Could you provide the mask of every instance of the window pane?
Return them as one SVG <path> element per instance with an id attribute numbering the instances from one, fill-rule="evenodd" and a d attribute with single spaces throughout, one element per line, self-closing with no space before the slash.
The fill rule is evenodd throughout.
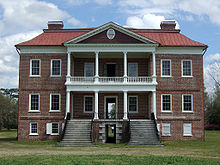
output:
<path id="1" fill-rule="evenodd" d="M 129 111 L 132 112 L 136 112 L 137 110 L 137 97 L 129 97 Z"/>
<path id="2" fill-rule="evenodd" d="M 60 60 L 52 60 L 52 75 L 60 75 Z"/>
<path id="3" fill-rule="evenodd" d="M 31 123 L 31 133 L 36 133 L 37 135 L 38 131 L 38 128 L 36 127 L 38 127 L 37 124 L 38 123 Z"/>
<path id="4" fill-rule="evenodd" d="M 32 68 L 31 74 L 34 75 L 40 75 L 40 60 L 32 60 L 32 66 L 31 70 Z"/>
<path id="5" fill-rule="evenodd" d="M 171 111 L 171 95 L 162 95 L 162 110 L 165 111 Z"/>
<path id="6" fill-rule="evenodd" d="M 32 94 L 31 97 L 31 110 L 39 110 L 39 95 L 35 94 Z"/>
<path id="7" fill-rule="evenodd" d="M 184 60 L 183 63 L 183 76 L 191 76 L 191 61 L 187 60 Z"/>
<path id="8" fill-rule="evenodd" d="M 85 112 L 92 112 L 93 110 L 93 97 L 85 97 Z"/>
<path id="9" fill-rule="evenodd" d="M 171 74 L 170 65 L 170 61 L 168 60 L 162 60 L 162 75 L 165 76 L 170 76 Z"/>
<path id="10" fill-rule="evenodd" d="M 60 95 L 56 95 L 54 94 L 52 95 L 51 96 L 51 100 L 52 98 L 51 102 L 52 106 L 51 104 L 51 110 L 59 110 L 60 108 L 60 102 L 59 104 L 60 100 Z"/>
<path id="11" fill-rule="evenodd" d="M 138 75 L 138 65 L 137 64 L 129 63 L 128 66 L 128 76 L 133 77 L 137 77 Z"/>
<path id="12" fill-rule="evenodd" d="M 54 134 L 58 134 L 59 132 L 59 124 L 57 123 L 52 123 L 52 133 Z"/>
<path id="13" fill-rule="evenodd" d="M 94 76 L 94 64 L 92 63 L 86 63 L 85 66 L 84 70 L 85 68 L 85 75 L 86 77 L 90 77 Z"/>
<path id="14" fill-rule="evenodd" d="M 186 111 L 192 111 L 192 96 L 190 95 L 184 95 L 183 98 L 183 110 Z"/>

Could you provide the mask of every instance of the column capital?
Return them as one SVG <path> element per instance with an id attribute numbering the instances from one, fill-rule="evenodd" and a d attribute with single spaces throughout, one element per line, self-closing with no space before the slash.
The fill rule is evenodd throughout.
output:
<path id="1" fill-rule="evenodd" d="M 94 90 L 95 93 L 98 93 L 100 91 L 98 90 Z"/>
<path id="2" fill-rule="evenodd" d="M 95 51 L 96 56 L 98 53 L 99 55 L 99 51 Z"/>
<path id="3" fill-rule="evenodd" d="M 127 51 L 123 51 L 123 54 L 127 54 L 128 52 Z"/>
<path id="4" fill-rule="evenodd" d="M 127 93 L 129 91 L 127 90 L 123 90 L 124 93 Z"/>

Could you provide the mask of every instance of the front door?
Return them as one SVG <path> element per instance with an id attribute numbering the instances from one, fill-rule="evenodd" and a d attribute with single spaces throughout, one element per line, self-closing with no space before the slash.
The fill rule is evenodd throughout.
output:
<path id="1" fill-rule="evenodd" d="M 116 97 L 106 97 L 106 103 L 105 108 L 106 106 L 105 115 L 106 119 L 116 119 L 117 115 L 117 108 L 116 101 Z"/>
<path id="2" fill-rule="evenodd" d="M 116 77 L 116 64 L 107 64 L 107 77 Z"/>

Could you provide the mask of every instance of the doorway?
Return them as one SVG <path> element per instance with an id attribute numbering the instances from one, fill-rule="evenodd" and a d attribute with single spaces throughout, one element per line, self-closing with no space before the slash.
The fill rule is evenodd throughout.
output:
<path id="1" fill-rule="evenodd" d="M 117 119 L 117 97 L 115 96 L 109 96 L 105 97 L 105 119 Z"/>
<path id="2" fill-rule="evenodd" d="M 116 77 L 116 64 L 107 64 L 107 77 Z"/>
<path id="3" fill-rule="evenodd" d="M 106 127 L 106 143 L 116 143 L 116 124 L 107 124 Z"/>

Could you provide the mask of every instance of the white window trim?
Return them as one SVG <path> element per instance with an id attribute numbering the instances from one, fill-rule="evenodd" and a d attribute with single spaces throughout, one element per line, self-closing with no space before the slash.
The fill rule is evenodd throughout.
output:
<path id="1" fill-rule="evenodd" d="M 185 59 L 181 60 L 181 76 L 184 77 L 193 77 L 192 74 L 193 73 L 192 64 L 192 60 L 190 59 Z M 187 76 L 183 75 L 183 61 L 190 61 L 191 67 L 191 75 L 189 76 Z"/>
<path id="2" fill-rule="evenodd" d="M 62 72 L 61 74 L 62 61 L 61 59 L 51 59 L 51 70 L 50 68 L 51 72 L 50 70 L 50 76 L 53 77 L 61 77 Z M 53 75 L 52 72 L 52 62 L 54 61 L 60 61 L 60 75 Z"/>
<path id="3" fill-rule="evenodd" d="M 171 59 L 161 59 L 161 77 L 172 77 L 172 66 Z M 163 69 L 162 65 L 163 61 L 170 61 L 170 75 L 163 75 L 163 70 L 162 67 Z"/>
<path id="4" fill-rule="evenodd" d="M 29 94 L 29 111 L 27 112 L 40 112 L 40 93 L 33 93 Z M 37 110 L 31 110 L 31 95 L 38 95 L 39 96 L 39 100 L 38 105 L 39 109 Z"/>
<path id="5" fill-rule="evenodd" d="M 183 126 L 183 136 L 192 136 L 192 123 L 184 123 Z M 186 134 L 185 131 L 185 125 L 190 125 L 191 129 L 191 130 L 190 134 Z"/>
<path id="6" fill-rule="evenodd" d="M 134 113 L 132 114 L 137 113 L 138 113 L 138 96 L 134 96 L 130 95 L 132 96 L 128 96 L 128 111 L 130 114 Z M 136 97 L 137 102 L 136 107 L 137 111 L 130 111 L 129 106 L 130 108 L 130 104 L 129 99 L 131 97 Z"/>
<path id="7" fill-rule="evenodd" d="M 38 135 L 38 122 L 30 122 L 30 127 L 29 132 L 30 130 L 29 135 L 39 136 Z M 37 133 L 32 133 L 32 124 L 37 124 Z"/>
<path id="8" fill-rule="evenodd" d="M 137 77 L 139 76 L 138 72 L 139 74 L 138 69 L 138 63 L 131 63 L 129 62 L 127 66 L 128 72 L 127 73 L 129 76 L 129 71 L 130 73 L 129 68 L 129 64 L 136 64 L 137 66 Z"/>
<path id="9" fill-rule="evenodd" d="M 61 100 L 61 94 L 59 93 L 50 93 L 50 108 L 49 112 L 60 112 Z M 50 109 L 52 108 L 51 104 L 52 106 L 52 95 L 59 95 L 59 110 L 54 110 Z"/>
<path id="10" fill-rule="evenodd" d="M 93 113 L 94 111 L 94 97 L 91 95 L 87 95 L 85 96 L 84 97 L 84 113 Z M 92 97 L 93 106 L 92 107 L 92 111 L 85 111 L 85 98 L 88 97 Z"/>
<path id="11" fill-rule="evenodd" d="M 169 123 L 162 123 L 162 136 L 171 136 L 171 124 Z M 164 131 L 163 126 L 168 126 L 168 124 L 170 129 L 169 132 L 170 130 L 169 134 L 164 134 Z"/>
<path id="12" fill-rule="evenodd" d="M 193 113 L 193 95 L 191 94 L 182 94 L 182 112 L 185 113 Z M 191 97 L 191 106 L 192 110 L 190 111 L 184 111 L 184 96 L 186 95 L 190 95 Z"/>
<path id="13" fill-rule="evenodd" d="M 55 136 L 58 135 L 59 135 L 59 126 L 59 122 L 52 122 L 51 125 L 51 135 Z M 53 123 L 54 123 L 58 124 L 58 133 L 54 133 L 52 132 L 53 128 L 52 125 L 53 127 Z"/>
<path id="14" fill-rule="evenodd" d="M 161 112 L 170 112 L 168 113 L 172 112 L 172 96 L 171 94 L 162 94 L 161 97 Z M 169 95 L 170 97 L 170 105 L 171 103 L 170 107 L 171 109 L 168 111 L 163 110 L 163 96 L 165 95 Z"/>
<path id="15" fill-rule="evenodd" d="M 85 68 L 86 64 L 93 64 L 93 76 L 91 77 L 94 77 L 95 73 L 95 66 L 94 62 L 87 62 L 85 63 L 84 64 L 84 77 L 86 77 L 86 66 Z"/>
<path id="16" fill-rule="evenodd" d="M 41 77 L 41 60 L 39 59 L 30 59 L 30 73 L 29 77 Z M 32 61 L 35 60 L 39 60 L 39 75 L 32 75 Z"/>

